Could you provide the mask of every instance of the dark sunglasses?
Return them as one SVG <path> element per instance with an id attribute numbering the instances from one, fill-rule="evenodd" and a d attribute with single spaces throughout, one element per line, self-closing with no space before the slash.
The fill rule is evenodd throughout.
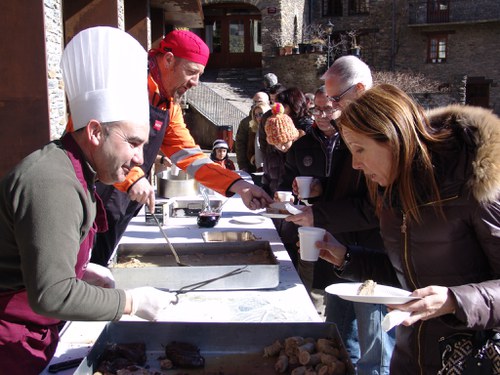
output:
<path id="1" fill-rule="evenodd" d="M 328 96 L 328 98 L 334 102 L 338 103 L 345 94 L 354 87 L 357 85 L 354 85 L 356 84 L 352 85 L 340 94 L 337 96 Z"/>

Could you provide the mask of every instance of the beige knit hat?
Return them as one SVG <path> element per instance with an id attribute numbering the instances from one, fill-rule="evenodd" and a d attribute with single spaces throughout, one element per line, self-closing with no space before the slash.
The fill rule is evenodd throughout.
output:
<path id="1" fill-rule="evenodd" d="M 273 115 L 266 120 L 265 127 L 266 139 L 269 145 L 277 145 L 296 140 L 301 135 L 295 126 L 292 119 L 284 113 L 284 106 L 280 103 L 275 103 L 272 107 L 272 111 Z"/>

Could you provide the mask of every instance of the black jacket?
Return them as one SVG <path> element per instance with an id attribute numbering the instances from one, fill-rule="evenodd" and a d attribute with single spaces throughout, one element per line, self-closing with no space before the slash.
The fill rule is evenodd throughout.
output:
<path id="1" fill-rule="evenodd" d="M 379 232 L 379 223 L 367 194 L 367 188 L 362 172 L 352 169 L 352 160 L 350 152 L 339 136 L 337 139 L 332 153 L 329 157 L 324 143 L 320 138 L 322 133 L 314 126 L 312 131 L 295 142 L 287 153 L 287 157 L 285 179 L 280 186 L 280 189 L 291 189 L 292 180 L 297 176 L 304 175 L 324 179 L 324 194 L 313 203 L 314 226 L 325 228 L 329 232 L 345 245 L 363 245 L 378 249 L 383 249 L 382 241 Z M 315 264 L 313 287 L 322 289 L 339 280 L 331 264 L 321 259 Z M 331 158 L 330 172 L 327 169 L 327 157 Z"/>

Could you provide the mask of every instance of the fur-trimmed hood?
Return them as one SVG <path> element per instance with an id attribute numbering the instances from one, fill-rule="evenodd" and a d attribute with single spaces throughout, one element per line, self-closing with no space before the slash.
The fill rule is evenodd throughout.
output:
<path id="1" fill-rule="evenodd" d="M 484 203 L 491 202 L 500 198 L 500 118 L 487 109 L 479 107 L 456 105 L 452 105 L 444 107 L 433 109 L 428 112 L 428 116 L 431 123 L 456 123 L 462 127 L 471 129 L 474 136 L 474 141 L 477 146 L 477 150 L 475 159 L 473 163 L 473 173 L 469 182 L 472 191 L 476 199 L 480 202 Z"/>

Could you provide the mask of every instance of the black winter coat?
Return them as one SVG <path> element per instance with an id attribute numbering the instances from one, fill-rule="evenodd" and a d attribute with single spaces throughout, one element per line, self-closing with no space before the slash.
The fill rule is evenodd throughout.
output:
<path id="1" fill-rule="evenodd" d="M 352 160 L 350 152 L 339 136 L 331 156 L 330 172 L 327 169 L 327 152 L 324 142 L 320 139 L 321 133 L 314 125 L 312 131 L 295 142 L 287 153 L 286 172 L 280 190 L 290 190 L 294 178 L 301 175 L 312 176 L 324 180 L 324 195 L 313 202 L 314 226 L 325 228 L 329 232 L 345 245 L 361 245 L 379 249 L 383 248 L 378 221 L 368 197 L 366 184 L 361 172 L 352 169 Z M 331 264 L 321 259 L 315 265 L 313 288 L 322 289 L 339 280 Z"/>

